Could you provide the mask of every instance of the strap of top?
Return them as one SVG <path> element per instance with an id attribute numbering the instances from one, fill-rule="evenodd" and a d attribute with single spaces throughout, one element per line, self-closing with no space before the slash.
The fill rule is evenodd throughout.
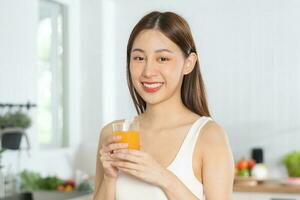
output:
<path id="1" fill-rule="evenodd" d="M 183 142 L 182 146 L 180 148 L 176 157 L 171 165 L 173 165 L 177 162 L 182 159 L 186 159 L 191 160 L 192 158 L 195 147 L 197 140 L 202 128 L 208 121 L 213 120 L 209 117 L 202 116 L 194 123 L 188 132 L 186 137 Z M 186 164 L 190 163 L 188 162 L 189 163 L 184 163 Z"/>
<path id="2" fill-rule="evenodd" d="M 193 128 L 194 129 L 190 131 L 187 139 L 187 143 L 186 144 L 188 145 L 187 149 L 189 149 L 193 152 L 195 148 L 195 146 L 197 142 L 198 136 L 199 138 L 200 133 L 202 133 L 201 130 L 204 126 L 205 124 L 211 120 L 213 120 L 209 117 L 203 116 L 198 120 Z"/>

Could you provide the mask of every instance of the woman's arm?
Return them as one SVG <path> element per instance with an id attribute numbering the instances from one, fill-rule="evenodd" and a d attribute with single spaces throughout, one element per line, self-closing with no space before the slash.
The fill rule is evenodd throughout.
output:
<path id="1" fill-rule="evenodd" d="M 234 163 L 231 150 L 227 136 L 225 130 L 221 128 L 218 124 L 214 122 L 210 122 L 205 126 L 201 135 L 200 141 L 200 145 L 202 145 L 201 151 L 202 159 L 202 175 L 204 188 L 204 192 L 207 200 L 230 200 L 232 195 L 234 175 Z"/>
<path id="2" fill-rule="evenodd" d="M 104 177 L 104 171 L 103 166 L 100 159 L 100 149 L 103 144 L 102 143 L 107 137 L 110 133 L 110 129 L 109 124 L 102 129 L 102 130 L 100 134 L 100 139 L 99 139 L 97 155 L 96 162 L 96 167 L 95 186 L 95 190 L 93 200 L 114 200 L 115 198 L 115 189 L 116 181 L 112 179 Z"/>
<path id="3" fill-rule="evenodd" d="M 115 180 L 105 179 L 105 177 L 102 181 L 100 187 L 99 185 L 94 194 L 93 200 L 115 200 L 115 196 L 116 182 Z"/>

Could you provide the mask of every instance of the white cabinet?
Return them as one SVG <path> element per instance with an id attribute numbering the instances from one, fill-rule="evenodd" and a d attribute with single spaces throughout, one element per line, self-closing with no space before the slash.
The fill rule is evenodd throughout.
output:
<path id="1" fill-rule="evenodd" d="M 300 194 L 290 194 L 272 193 L 258 193 L 250 192 L 252 193 L 242 192 L 234 192 L 233 196 L 233 200 L 300 200 Z"/>
<path id="2" fill-rule="evenodd" d="M 250 196 L 251 194 L 250 193 L 240 192 L 234 192 L 233 195 L 233 200 L 250 200 Z"/>

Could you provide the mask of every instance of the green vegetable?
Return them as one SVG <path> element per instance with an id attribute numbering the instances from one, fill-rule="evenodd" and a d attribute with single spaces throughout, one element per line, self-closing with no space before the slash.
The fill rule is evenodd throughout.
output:
<path id="1" fill-rule="evenodd" d="M 43 190 L 56 190 L 58 186 L 64 182 L 64 181 L 60 179 L 55 176 L 51 176 L 49 177 L 48 177 L 40 179 L 38 185 L 39 183 L 39 188 Z"/>
<path id="2" fill-rule="evenodd" d="M 245 177 L 249 177 L 250 175 L 250 173 L 248 169 L 243 169 L 238 171 L 238 176 Z"/>
<path id="3" fill-rule="evenodd" d="M 283 161 L 284 161 L 285 166 L 287 167 L 288 173 L 290 177 L 300 177 L 300 151 L 293 151 L 285 156 Z"/>
<path id="4" fill-rule="evenodd" d="M 63 183 L 64 181 L 55 176 L 51 176 L 43 178 L 39 173 L 31 172 L 27 170 L 25 170 L 20 174 L 21 180 L 21 188 L 26 191 L 46 190 L 56 190 L 58 186 L 59 185 Z"/>
<path id="5" fill-rule="evenodd" d="M 25 170 L 20 174 L 21 182 L 21 188 L 26 191 L 35 191 L 39 189 L 39 185 L 38 182 L 39 182 L 41 178 L 40 174 L 34 172 L 30 172 L 30 171 Z"/>

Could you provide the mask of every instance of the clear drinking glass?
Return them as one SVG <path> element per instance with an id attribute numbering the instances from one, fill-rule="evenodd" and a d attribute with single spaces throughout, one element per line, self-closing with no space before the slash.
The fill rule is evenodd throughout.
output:
<path id="1" fill-rule="evenodd" d="M 121 140 L 118 142 L 123 143 L 128 143 L 128 148 L 130 149 L 134 149 L 139 150 L 140 148 L 140 137 L 139 124 L 137 120 L 126 120 L 122 122 L 116 122 L 112 124 L 113 130 L 113 134 L 116 135 L 122 136 Z"/>

